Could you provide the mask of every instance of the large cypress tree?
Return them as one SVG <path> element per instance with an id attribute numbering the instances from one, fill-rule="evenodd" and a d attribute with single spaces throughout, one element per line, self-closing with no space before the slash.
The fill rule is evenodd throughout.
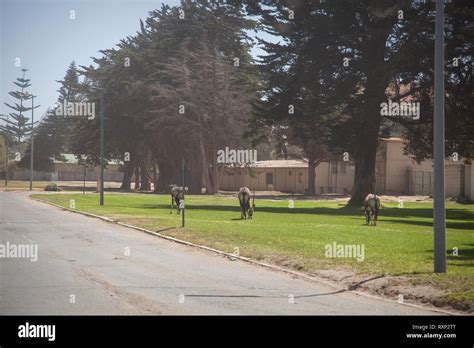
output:
<path id="1" fill-rule="evenodd" d="M 254 117 L 251 123 L 251 130 L 247 133 L 257 139 L 269 141 L 261 137 L 262 125 L 271 128 L 271 133 L 278 132 L 291 144 L 299 146 L 308 160 L 308 174 L 307 194 L 315 194 L 315 169 L 319 162 L 328 158 L 328 148 L 330 129 L 333 124 L 331 114 L 340 99 L 335 96 L 328 87 L 329 78 L 334 78 L 333 69 L 334 61 L 327 53 L 327 42 L 320 39 L 328 36 L 328 28 L 317 24 L 325 20 L 324 8 L 320 3 L 301 1 L 280 1 L 261 8 L 258 12 L 262 18 L 260 22 L 263 30 L 274 36 L 283 38 L 277 43 L 260 40 L 266 53 L 259 65 L 263 82 L 259 103 L 255 105 Z"/>
<path id="2" fill-rule="evenodd" d="M 96 66 L 83 67 L 83 72 L 90 84 L 104 87 L 105 102 L 107 158 L 122 158 L 125 151 L 131 154 L 130 162 L 125 163 L 125 175 L 123 187 L 128 188 L 133 166 L 140 177 L 143 189 L 149 189 L 148 181 L 154 178 L 154 167 L 159 167 L 161 183 L 155 182 L 155 187 L 168 188 L 168 184 L 180 182 L 181 158 L 185 157 L 190 168 L 187 181 L 193 192 L 201 192 L 202 186 L 207 186 L 209 193 L 217 191 L 216 146 L 224 146 L 222 139 L 232 141 L 229 145 L 236 145 L 235 138 L 237 131 L 231 137 L 218 129 L 232 122 L 233 117 L 246 117 L 249 102 L 236 103 L 251 93 L 255 83 L 251 61 L 249 38 L 244 30 L 253 28 L 254 22 L 245 18 L 237 7 L 202 0 L 196 1 L 184 0 L 179 7 L 163 6 L 151 13 L 136 35 L 122 40 L 117 48 L 100 51 L 104 56 L 95 60 Z M 98 117 L 95 121 L 81 120 L 75 127 L 72 139 L 72 149 L 75 154 L 82 154 L 95 162 L 98 152 Z M 202 130 L 205 143 L 200 143 L 193 130 Z M 91 89 L 88 100 L 97 100 L 98 94 Z M 179 105 L 186 105 L 185 116 L 178 113 Z M 185 132 L 191 132 L 193 136 L 187 138 Z M 178 64 L 183 68 L 176 73 Z M 123 64 L 128 59 L 130 65 Z M 174 95 L 167 93 L 174 91 Z"/>
<path id="3" fill-rule="evenodd" d="M 473 72 L 474 58 L 474 2 L 463 0 L 459 0 L 446 4 L 445 51 L 445 119 L 446 157 L 450 157 L 456 152 L 460 158 L 471 160 L 474 156 L 474 126 L 472 110 L 474 109 L 474 76 Z M 411 65 L 404 64 L 401 75 L 404 81 L 411 81 L 409 90 L 404 92 L 422 103 L 420 119 L 416 121 L 400 118 L 392 118 L 393 123 L 402 124 L 401 133 L 406 141 L 405 150 L 417 160 L 431 159 L 433 146 L 433 96 L 434 58 L 433 54 L 434 46 L 432 34 L 434 25 L 433 4 L 420 4 L 416 15 L 409 19 L 409 27 L 418 29 L 410 31 L 421 33 L 416 35 L 407 36 L 407 44 L 412 48 L 411 52 L 417 54 L 412 61 Z"/>

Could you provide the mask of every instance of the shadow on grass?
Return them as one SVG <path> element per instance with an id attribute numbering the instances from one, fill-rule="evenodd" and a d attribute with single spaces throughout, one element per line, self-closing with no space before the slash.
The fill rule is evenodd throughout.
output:
<path id="1" fill-rule="evenodd" d="M 363 210 L 357 207 L 345 206 L 335 208 L 329 207 L 310 207 L 298 208 L 258 206 L 254 209 L 257 215 L 259 212 L 281 214 L 299 214 L 322 215 L 331 215 L 353 217 L 363 216 Z M 411 224 L 422 226 L 433 226 L 431 221 L 410 220 L 406 218 L 432 218 L 433 214 L 433 210 L 428 208 L 385 208 L 380 210 L 379 217 L 388 222 Z M 456 229 L 469 229 L 474 230 L 474 212 L 466 209 L 448 209 L 446 214 L 447 220 L 462 220 L 460 221 L 448 221 L 446 227 Z M 217 205 L 187 204 L 186 209 L 190 211 L 197 210 L 201 210 L 217 212 L 225 211 L 230 212 L 240 213 L 240 208 L 238 204 L 234 205 Z M 170 209 L 170 204 L 141 204 L 136 208 L 141 209 Z"/>
<path id="2" fill-rule="evenodd" d="M 447 253 L 447 257 L 448 261 L 455 261 L 459 262 L 460 261 L 464 263 L 456 263 L 456 266 L 468 266 L 473 267 L 474 255 L 474 244 L 465 244 L 460 247 L 459 247 L 457 251 L 458 255 L 457 256 L 453 255 L 453 250 L 448 250 Z"/>
<path id="3" fill-rule="evenodd" d="M 433 227 L 433 222 L 431 221 L 408 220 L 402 219 L 385 219 L 384 222 L 389 222 L 401 224 L 407 224 L 421 226 L 429 227 Z M 446 227 L 450 229 L 457 229 L 474 230 L 474 223 L 472 222 L 457 222 L 449 221 L 447 222 L 446 223 Z"/>
<path id="4" fill-rule="evenodd" d="M 464 244 L 459 246 L 457 251 L 458 255 L 457 256 L 453 254 L 454 250 L 452 249 L 446 249 L 447 260 L 450 261 L 457 262 L 454 264 L 450 264 L 459 267 L 473 267 L 474 257 L 474 244 Z M 434 250 L 430 249 L 431 250 L 425 250 L 425 253 L 429 254 L 430 261 L 433 257 Z"/>
<path id="5" fill-rule="evenodd" d="M 70 192 L 77 192 L 79 193 L 84 191 L 87 192 L 97 192 L 97 187 L 87 186 L 85 188 L 82 186 L 66 186 L 58 185 L 58 187 L 61 191 Z"/>
<path id="6" fill-rule="evenodd" d="M 256 214 L 259 212 L 285 214 L 310 214 L 333 215 L 351 215 L 355 213 L 361 214 L 363 213 L 361 209 L 350 207 L 343 207 L 335 209 L 333 208 L 316 207 L 298 208 L 278 207 L 260 207 L 257 205 L 255 209 Z M 186 206 L 186 210 L 196 210 L 219 211 L 223 211 L 236 212 L 240 214 L 240 208 L 238 204 L 234 205 L 198 205 L 188 203 Z M 147 209 L 170 209 L 170 204 L 142 204 L 136 207 L 138 208 Z"/>
<path id="7" fill-rule="evenodd" d="M 384 208 L 379 211 L 379 216 L 396 217 L 406 218 L 411 216 L 414 217 L 433 218 L 433 208 Z M 474 221 L 474 210 L 462 209 L 450 208 L 446 210 L 446 218 L 454 220 L 470 220 Z"/>

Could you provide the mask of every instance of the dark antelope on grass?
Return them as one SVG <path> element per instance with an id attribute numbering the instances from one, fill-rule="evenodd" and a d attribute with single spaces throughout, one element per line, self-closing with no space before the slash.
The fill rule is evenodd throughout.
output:
<path id="1" fill-rule="evenodd" d="M 366 224 L 369 225 L 372 218 L 373 225 L 376 226 L 378 216 L 378 212 L 380 208 L 381 205 L 379 197 L 375 194 L 370 193 L 365 197 L 363 208 L 365 213 L 366 219 Z"/>
<path id="2" fill-rule="evenodd" d="M 181 203 L 184 203 L 184 195 L 186 190 L 187 189 L 180 186 L 175 185 L 171 185 L 171 207 L 170 214 L 171 214 L 174 208 L 174 204 L 176 203 L 177 209 L 177 214 L 180 214 L 181 210 Z"/>
<path id="3" fill-rule="evenodd" d="M 251 192 L 247 187 L 242 187 L 239 191 L 238 195 L 241 211 L 241 219 L 247 219 L 247 217 L 252 220 L 255 206 L 254 199 L 255 199 L 253 196 L 253 201 L 252 206 L 250 202 L 252 197 Z"/>

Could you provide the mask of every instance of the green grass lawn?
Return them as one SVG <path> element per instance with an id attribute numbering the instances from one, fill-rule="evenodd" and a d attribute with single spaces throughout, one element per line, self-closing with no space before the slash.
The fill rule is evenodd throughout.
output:
<path id="1" fill-rule="evenodd" d="M 398 203 L 384 203 L 377 227 L 366 226 L 362 210 L 358 208 L 346 207 L 344 203 L 332 201 L 295 201 L 293 210 L 289 208 L 288 200 L 257 200 L 254 220 L 240 220 L 240 212 L 237 199 L 210 196 L 186 196 L 186 228 L 181 230 L 181 217 L 174 212 L 170 215 L 170 199 L 168 195 L 137 194 L 107 194 L 104 207 L 100 208 L 98 194 L 62 194 L 58 195 L 37 195 L 33 196 L 68 207 L 71 199 L 75 200 L 76 209 L 109 217 L 172 236 L 233 253 L 237 247 L 241 255 L 285 265 L 308 272 L 312 270 L 348 268 L 362 274 L 383 274 L 408 276 L 412 283 L 430 284 L 449 291 L 450 300 L 474 302 L 474 205 L 447 203 L 447 237 L 448 273 L 443 275 L 433 275 L 433 236 L 431 203 L 405 203 L 403 208 L 398 208 Z M 364 245 L 365 257 L 363 261 L 350 258 L 329 258 L 325 256 L 325 246 L 334 242 L 338 244 L 355 244 Z M 460 256 L 453 256 L 453 248 L 457 248 Z"/>

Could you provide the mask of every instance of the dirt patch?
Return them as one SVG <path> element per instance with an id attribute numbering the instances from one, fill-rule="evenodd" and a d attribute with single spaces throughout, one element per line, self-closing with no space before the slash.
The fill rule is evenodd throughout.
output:
<path id="1" fill-rule="evenodd" d="M 293 257 L 293 258 L 288 257 L 283 255 L 277 255 L 275 256 L 261 256 L 260 259 L 271 264 L 273 264 L 286 268 L 298 271 L 300 272 L 305 270 L 305 267 L 303 261 Z"/>
<path id="2" fill-rule="evenodd" d="M 305 267 L 303 262 L 283 256 L 263 257 L 263 261 L 310 275 L 328 281 L 332 283 L 336 283 L 347 289 L 360 291 L 395 301 L 413 304 L 425 305 L 429 305 L 450 311 L 459 311 L 465 313 L 474 313 L 474 304 L 469 301 L 464 301 L 454 300 L 449 298 L 449 291 L 441 289 L 429 284 L 413 284 L 413 278 L 406 276 L 396 276 L 381 274 L 358 274 L 352 269 L 340 267 L 329 269 L 309 269 Z"/>

